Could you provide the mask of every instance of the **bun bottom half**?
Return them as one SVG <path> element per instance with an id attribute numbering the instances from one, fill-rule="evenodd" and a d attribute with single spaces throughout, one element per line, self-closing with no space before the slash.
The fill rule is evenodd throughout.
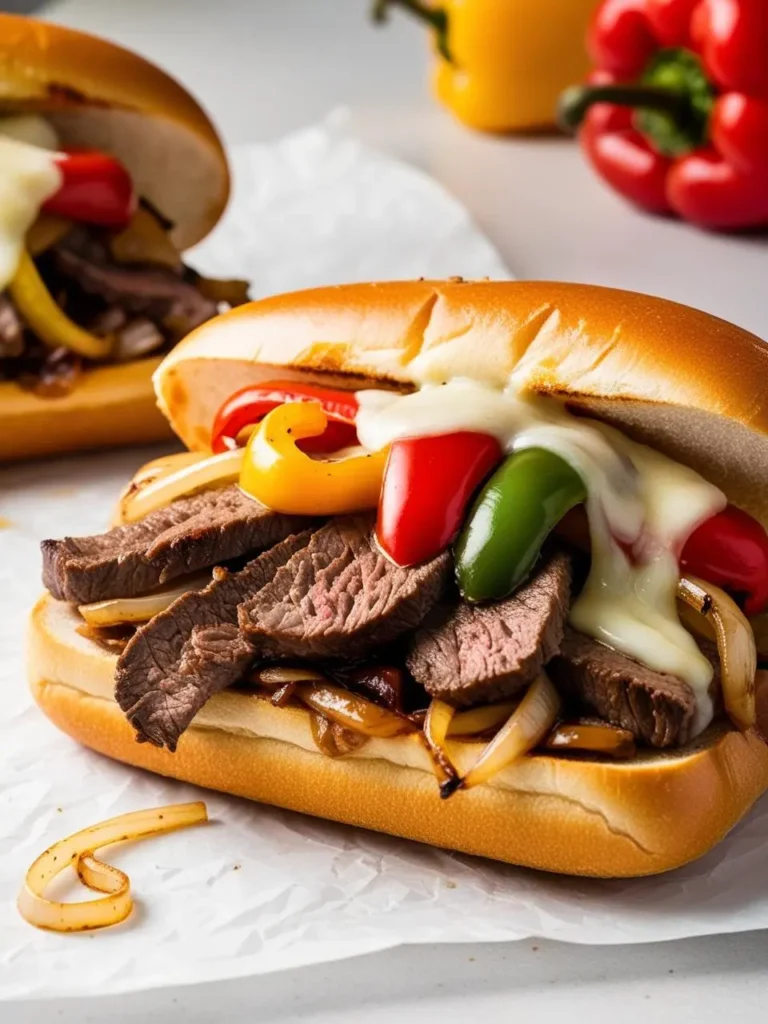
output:
<path id="1" fill-rule="evenodd" d="M 768 748 L 755 729 L 743 735 L 724 725 L 713 727 L 693 744 L 676 752 L 645 752 L 629 763 L 535 755 L 513 765 L 486 784 L 441 801 L 426 749 L 417 735 L 370 741 L 352 756 L 332 760 L 314 749 L 307 711 L 300 707 L 276 708 L 246 692 L 229 690 L 212 698 L 180 741 L 175 754 L 136 742 L 132 728 L 111 696 L 116 657 L 76 633 L 77 613 L 45 594 L 33 610 L 30 626 L 28 668 L 33 697 L 51 722 L 79 742 L 109 757 L 159 774 L 272 805 L 445 848 L 546 871 L 604 878 L 650 875 L 673 869 L 704 855 L 724 837 L 768 787 Z M 455 743 L 450 750 L 462 772 L 478 755 L 480 743 Z M 761 685 L 761 727 L 768 725 L 768 685 Z"/>
<path id="2" fill-rule="evenodd" d="M 145 444 L 172 438 L 174 433 L 157 407 L 151 377 L 161 360 L 156 357 L 97 368 L 85 372 L 68 395 L 60 398 L 43 398 L 23 389 L 13 382 L 0 382 L 0 463 L 77 451 Z"/>

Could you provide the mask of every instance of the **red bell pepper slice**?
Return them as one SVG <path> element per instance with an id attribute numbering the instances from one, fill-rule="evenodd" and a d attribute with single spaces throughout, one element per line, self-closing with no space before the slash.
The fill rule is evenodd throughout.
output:
<path id="1" fill-rule="evenodd" d="M 495 437 L 475 432 L 458 432 L 452 434 L 400 440 L 392 444 L 385 470 L 376 528 L 377 540 L 383 551 L 398 565 L 409 566 L 431 559 L 447 548 L 455 538 L 463 521 L 466 508 L 477 488 L 504 456 L 501 447 Z"/>
<path id="2" fill-rule="evenodd" d="M 129 172 L 115 157 L 96 151 L 73 150 L 56 153 L 54 160 L 62 174 L 62 184 L 58 191 L 43 204 L 43 211 L 75 220 L 106 227 L 126 227 L 136 210 L 137 198 Z"/>
<path id="3" fill-rule="evenodd" d="M 248 386 L 235 393 L 221 406 L 214 420 L 211 445 L 213 452 L 218 453 L 237 447 L 237 437 L 245 428 L 256 424 L 273 409 L 287 402 L 316 401 L 321 404 L 329 420 L 327 430 L 320 436 L 303 440 L 298 446 L 305 452 L 325 453 L 335 451 L 357 443 L 355 420 L 358 409 L 358 403 L 354 393 L 302 382 L 277 380 Z"/>
<path id="4" fill-rule="evenodd" d="M 684 546 L 680 559 L 681 570 L 701 577 L 743 599 L 743 606 L 747 615 L 756 615 L 768 607 L 768 535 L 762 525 L 739 508 L 729 505 L 724 510 L 702 523 L 691 535 Z"/>
<path id="5" fill-rule="evenodd" d="M 738 229 L 768 225 L 768 10 L 765 0 L 603 0 L 594 15 L 588 46 L 597 65 L 598 82 L 567 91 L 561 103 L 562 125 L 574 129 L 583 123 L 580 136 L 586 154 L 599 175 L 634 204 L 654 212 L 671 212 L 709 229 Z M 621 107 L 630 112 L 630 122 L 612 122 L 609 113 Z"/>

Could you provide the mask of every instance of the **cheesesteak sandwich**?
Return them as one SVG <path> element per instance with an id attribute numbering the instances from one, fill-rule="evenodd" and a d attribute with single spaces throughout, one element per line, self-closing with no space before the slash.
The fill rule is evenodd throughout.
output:
<path id="1" fill-rule="evenodd" d="M 35 700 L 62 730 L 104 754 L 160 773 L 265 802 L 450 848 L 552 871 L 605 877 L 655 874 L 699 857 L 719 841 L 768 787 L 768 708 L 758 665 L 768 591 L 768 350 L 758 338 L 710 316 L 660 299 L 588 286 L 547 283 L 471 283 L 459 280 L 328 287 L 251 303 L 202 325 L 168 355 L 154 377 L 158 404 L 189 450 L 142 467 L 120 499 L 115 526 L 103 535 L 43 542 L 45 594 L 32 613 L 29 670 Z"/>
<path id="2" fill-rule="evenodd" d="M 152 441 L 169 436 L 169 425 L 156 409 L 150 377 L 167 351 L 196 326 L 248 298 L 245 282 L 206 280 L 183 263 L 181 252 L 206 236 L 223 212 L 230 191 L 227 160 L 216 131 L 203 110 L 177 82 L 139 56 L 100 39 L 46 22 L 0 13 L 0 437 L 0 461 L 73 450 Z"/>

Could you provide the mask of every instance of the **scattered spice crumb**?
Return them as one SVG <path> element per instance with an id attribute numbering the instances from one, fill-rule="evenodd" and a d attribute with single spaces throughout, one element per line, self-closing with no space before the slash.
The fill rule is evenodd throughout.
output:
<path id="1" fill-rule="evenodd" d="M 58 813 L 62 813 L 63 811 L 62 807 L 57 807 L 57 811 Z"/>
<path id="2" fill-rule="evenodd" d="M 536 945 L 532 946 L 532 952 L 537 952 L 539 951 L 539 947 Z"/>
<path id="3" fill-rule="evenodd" d="M 668 973 L 671 975 L 674 974 L 674 969 L 669 969 Z"/>
<path id="4" fill-rule="evenodd" d="M 469 962 L 475 962 L 476 958 L 474 957 L 469 957 Z"/>
<path id="5" fill-rule="evenodd" d="M 241 864 L 237 863 L 233 866 L 233 870 L 236 871 L 240 870 L 241 868 Z"/>
<path id="6" fill-rule="evenodd" d="M 450 889 L 455 889 L 457 888 L 457 884 L 455 881 L 451 880 L 446 880 L 445 882 L 445 886 Z"/>

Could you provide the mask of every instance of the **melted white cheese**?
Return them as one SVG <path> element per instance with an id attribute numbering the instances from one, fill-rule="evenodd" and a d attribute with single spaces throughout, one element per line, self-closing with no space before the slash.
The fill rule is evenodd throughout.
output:
<path id="1" fill-rule="evenodd" d="M 570 620 L 576 629 L 633 657 L 654 670 L 669 673 L 689 683 L 698 703 L 694 732 L 702 730 L 712 718 L 712 704 L 708 691 L 714 670 L 679 621 L 675 600 L 679 571 L 676 557 L 693 528 L 725 506 L 726 496 L 692 470 L 598 422 L 572 416 L 553 399 L 523 399 L 513 391 L 500 391 L 470 380 L 456 380 L 443 385 L 431 385 L 405 396 L 379 391 L 359 391 L 358 436 L 364 447 L 375 451 L 399 439 L 470 430 L 494 435 L 507 453 L 536 446 L 557 453 L 580 474 L 588 493 L 587 507 L 592 543 L 592 566 L 588 581 L 571 609 Z M 617 541 L 632 548 L 637 564 L 631 563 Z"/>
<path id="2" fill-rule="evenodd" d="M 62 176 L 54 160 L 54 154 L 38 143 L 56 143 L 56 138 L 44 131 L 45 121 L 30 115 L 0 120 L 0 291 L 6 288 L 15 273 L 27 232 L 36 219 L 43 203 L 60 188 Z"/>

